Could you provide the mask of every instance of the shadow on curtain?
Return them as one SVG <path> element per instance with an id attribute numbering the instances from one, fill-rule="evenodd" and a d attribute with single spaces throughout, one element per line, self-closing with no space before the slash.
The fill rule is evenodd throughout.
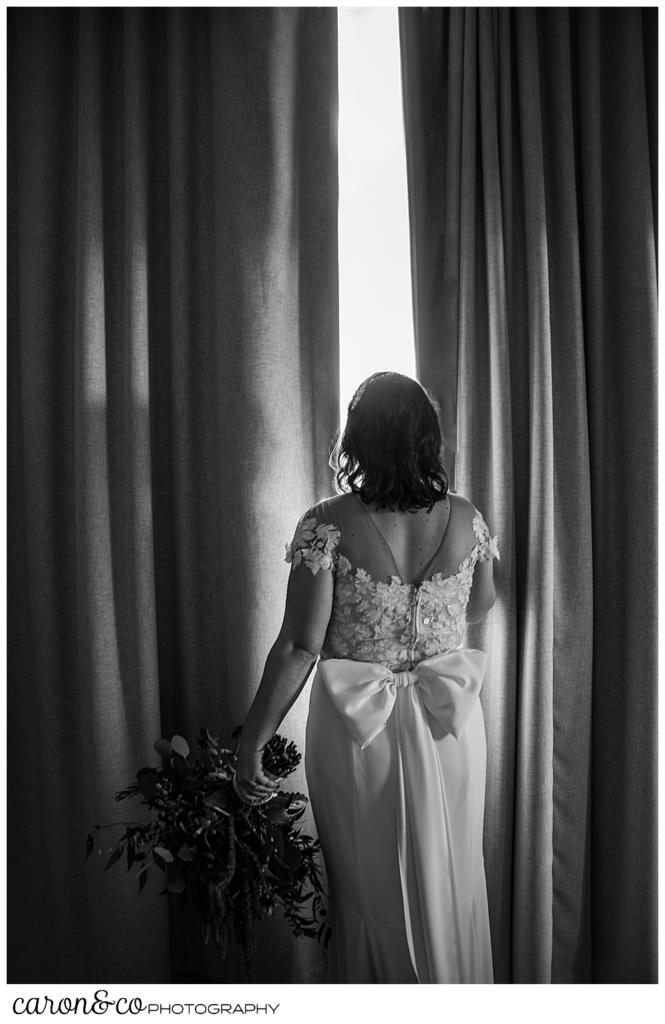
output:
<path id="1" fill-rule="evenodd" d="M 203 723 L 226 738 L 245 715 L 279 624 L 288 573 L 282 554 L 301 510 L 328 492 L 327 446 L 338 421 L 337 309 L 336 22 L 335 9 L 13 9 L 8 14 L 9 416 L 8 980 L 13 983 L 245 980 L 238 959 L 222 963 L 198 941 L 192 924 L 177 913 L 168 928 L 166 902 L 117 868 L 105 874 L 99 861 L 84 863 L 85 836 L 91 824 L 127 817 L 112 799 L 141 764 L 159 762 L 151 747 L 157 736 L 180 732 L 192 741 Z M 264 931 L 257 982 L 318 981 L 323 966 L 315 943 L 296 942 L 279 921 Z M 305 700 L 300 702 L 283 727 L 303 746 Z"/>
<path id="2" fill-rule="evenodd" d="M 452 464 L 456 459 L 456 488 L 478 503 L 501 538 L 500 601 L 476 639 L 491 651 L 491 672 L 484 691 L 489 743 L 486 856 L 497 982 L 653 982 L 657 978 L 655 788 L 656 754 L 655 582 L 656 448 L 656 153 L 657 11 L 637 8 L 413 8 L 400 11 L 418 373 L 443 404 Z"/>

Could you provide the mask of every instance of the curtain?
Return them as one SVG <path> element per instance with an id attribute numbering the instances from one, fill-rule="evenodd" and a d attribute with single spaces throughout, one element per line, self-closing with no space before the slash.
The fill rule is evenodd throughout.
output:
<path id="1" fill-rule="evenodd" d="M 245 715 L 279 626 L 288 575 L 283 549 L 302 510 L 328 493 L 328 444 L 338 421 L 337 309 L 336 14 L 333 8 L 13 9 L 8 14 L 8 496 L 8 843 L 8 978 L 11 983 L 134 982 L 245 980 L 239 956 L 223 962 L 199 942 L 194 925 L 148 886 L 139 898 L 136 880 L 119 868 L 102 871 L 106 858 L 84 861 L 86 833 L 94 823 L 134 818 L 138 808 L 113 801 L 141 765 L 159 763 L 151 745 L 160 735 L 184 734 L 192 744 L 203 723 L 226 740 Z M 269 922 L 257 955 L 257 982 L 313 981 L 323 976 L 317 944 L 294 940 L 283 923 Z M 283 728 L 303 749 L 305 698 L 291 711 Z"/>
<path id="2" fill-rule="evenodd" d="M 657 13 L 647 8 L 416 8 L 400 10 L 418 374 L 444 405 L 449 456 L 458 490 L 473 498 L 501 539 L 497 606 L 472 639 L 492 652 L 483 696 L 489 743 L 485 847 L 497 982 L 652 982 L 656 980 L 656 744 L 655 592 L 656 438 L 656 147 Z"/>

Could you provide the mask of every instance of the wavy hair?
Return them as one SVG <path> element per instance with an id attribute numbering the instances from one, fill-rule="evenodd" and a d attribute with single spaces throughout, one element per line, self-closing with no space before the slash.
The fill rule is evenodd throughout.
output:
<path id="1" fill-rule="evenodd" d="M 437 405 L 420 384 L 408 377 L 394 372 L 378 372 L 369 377 L 359 386 L 349 404 L 346 425 L 334 443 L 329 463 L 335 474 L 335 483 L 338 493 L 356 493 L 365 504 L 375 503 L 377 507 L 405 511 L 414 511 L 421 508 L 431 510 L 435 503 L 444 499 L 448 491 L 448 478 L 442 461 L 443 445 Z"/>

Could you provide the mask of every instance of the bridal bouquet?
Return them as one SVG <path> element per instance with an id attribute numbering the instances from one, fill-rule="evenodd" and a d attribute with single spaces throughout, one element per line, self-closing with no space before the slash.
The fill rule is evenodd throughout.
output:
<path id="1" fill-rule="evenodd" d="M 296 827 L 308 801 L 304 795 L 279 789 L 269 802 L 252 806 L 243 802 L 234 790 L 235 756 L 203 727 L 197 741 L 201 751 L 195 758 L 184 738 L 175 734 L 170 741 L 159 739 L 154 746 L 163 759 L 162 768 L 144 767 L 137 772 L 137 782 L 116 793 L 116 801 L 139 796 L 151 812 L 147 823 L 117 822 L 125 831 L 111 848 L 106 870 L 126 857 L 127 870 L 134 868 L 141 893 L 150 874 L 158 874 L 164 883 L 160 893 L 189 900 L 207 944 L 212 937 L 224 957 L 233 935 L 243 950 L 249 979 L 253 978 L 256 923 L 280 908 L 293 934 L 317 938 L 325 951 L 330 935 L 319 872 L 320 844 Z M 281 780 L 294 771 L 302 758 L 295 745 L 276 734 L 263 750 L 263 768 Z M 92 854 L 101 828 L 115 827 L 95 825 L 87 837 L 86 858 Z"/>

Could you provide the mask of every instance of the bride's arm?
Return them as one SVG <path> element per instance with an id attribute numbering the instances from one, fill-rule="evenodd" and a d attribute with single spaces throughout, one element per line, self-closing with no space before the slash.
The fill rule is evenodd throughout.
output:
<path id="1" fill-rule="evenodd" d="M 492 561 L 484 561 L 476 564 L 474 571 L 474 576 L 466 614 L 466 621 L 470 624 L 476 624 L 482 621 L 494 604 L 496 595 L 495 590 Z"/>
<path id="2" fill-rule="evenodd" d="M 333 573 L 331 569 L 321 569 L 315 574 L 303 562 L 292 570 L 289 579 L 284 618 L 279 634 L 268 655 L 259 687 L 244 723 L 238 752 L 237 773 L 243 790 L 252 796 L 266 796 L 274 787 L 274 782 L 265 775 L 261 768 L 261 750 L 274 734 L 301 691 L 320 652 L 325 636 L 332 609 L 333 585 Z"/>

